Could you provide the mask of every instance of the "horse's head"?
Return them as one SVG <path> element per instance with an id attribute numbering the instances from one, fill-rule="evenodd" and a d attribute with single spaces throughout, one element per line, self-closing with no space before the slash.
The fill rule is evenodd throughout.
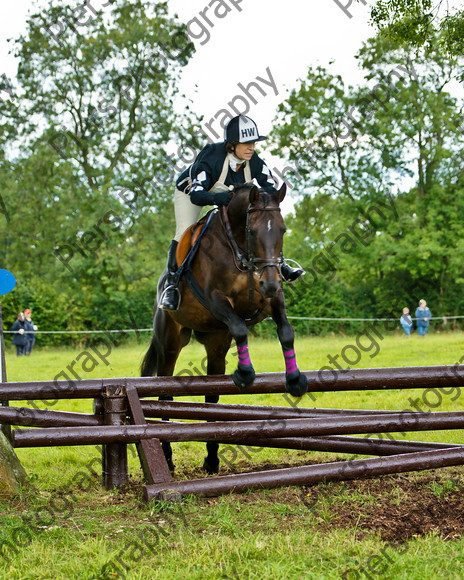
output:
<path id="1" fill-rule="evenodd" d="M 236 189 L 236 194 L 229 206 L 229 213 L 231 220 L 235 222 L 235 231 L 238 242 L 245 252 L 245 257 L 259 279 L 259 287 L 262 294 L 265 298 L 273 298 L 281 288 L 280 266 L 282 262 L 281 254 L 283 243 L 283 236 L 286 229 L 280 210 L 280 204 L 286 195 L 286 187 L 285 182 L 276 194 L 269 194 L 251 184 L 246 184 Z M 240 228 L 241 232 L 236 231 Z"/>

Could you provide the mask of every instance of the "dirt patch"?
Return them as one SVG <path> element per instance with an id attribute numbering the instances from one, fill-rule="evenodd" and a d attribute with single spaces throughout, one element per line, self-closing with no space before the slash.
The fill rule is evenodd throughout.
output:
<path id="1" fill-rule="evenodd" d="M 434 533 L 446 540 L 457 539 L 464 536 L 464 483 L 458 479 L 444 479 L 439 475 L 431 475 L 409 481 L 407 477 L 386 477 L 374 480 L 362 480 L 336 483 L 329 486 L 320 485 L 315 488 L 302 488 L 306 493 L 305 505 L 316 514 L 321 510 L 321 496 L 323 496 L 330 513 L 330 522 L 319 522 L 319 527 L 328 529 L 334 526 L 341 528 L 354 527 L 358 538 L 363 538 L 367 533 L 376 532 L 382 540 L 391 543 L 403 543 L 414 537 Z M 327 493 L 331 498 L 327 502 Z"/>
<path id="2" fill-rule="evenodd" d="M 425 472 L 395 475 L 341 482 L 323 483 L 308 487 L 293 487 L 268 490 L 264 493 L 257 491 L 244 494 L 233 494 L 234 499 L 241 504 L 257 504 L 256 509 L 263 503 L 285 504 L 290 507 L 305 506 L 307 511 L 303 516 L 311 526 L 323 531 L 328 531 L 334 527 L 355 529 L 356 538 L 361 539 L 375 532 L 383 541 L 393 544 L 401 544 L 415 537 L 434 533 L 447 541 L 464 537 L 464 469 L 457 467 Z M 253 472 L 312 464 L 306 460 L 287 464 L 265 464 L 253 465 Z M 176 479 L 204 478 L 206 473 L 199 468 L 191 468 L 184 472 L 176 474 Z M 246 461 L 239 461 L 233 467 L 233 471 L 222 466 L 219 475 L 251 471 Z M 282 532 L 290 523 L 301 519 L 302 513 L 295 512 L 282 519 Z M 215 499 L 203 500 L 215 504 Z"/>
<path id="3" fill-rule="evenodd" d="M 439 470 L 379 477 L 342 482 L 320 483 L 314 486 L 290 487 L 232 495 L 226 499 L 237 512 L 246 511 L 246 527 L 269 534 L 270 529 L 277 533 L 285 533 L 298 527 L 329 533 L 334 528 L 354 531 L 355 538 L 361 540 L 374 534 L 389 544 L 401 544 L 415 537 L 435 534 L 446 541 L 464 538 L 464 468 L 451 467 Z M 143 481 L 141 475 L 131 479 L 129 484 L 116 492 L 104 492 L 95 481 L 95 488 L 82 495 L 76 492 L 75 519 L 86 518 L 93 507 L 104 519 L 107 527 L 110 522 L 116 527 L 107 533 L 118 532 L 122 525 L 141 525 L 148 515 L 146 504 L 142 503 L 141 492 Z M 232 469 L 222 466 L 219 475 L 252 471 L 259 471 L 307 465 L 311 462 L 297 460 L 291 464 L 262 463 L 251 466 L 245 461 L 236 463 Z M 197 498 L 187 504 L 186 512 L 196 526 L 198 513 L 207 511 L 224 501 L 224 498 Z M 206 477 L 205 472 L 199 467 L 188 466 L 177 471 L 175 479 L 180 480 Z M 28 496 L 5 503 L 10 514 L 20 515 L 27 506 Z M 63 492 L 58 490 L 49 490 L 42 493 L 37 505 Z M 34 510 L 34 506 L 29 506 L 29 511 Z"/>

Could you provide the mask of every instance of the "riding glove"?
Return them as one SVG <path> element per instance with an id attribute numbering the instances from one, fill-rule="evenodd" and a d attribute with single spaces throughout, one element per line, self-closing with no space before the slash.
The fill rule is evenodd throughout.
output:
<path id="1" fill-rule="evenodd" d="M 229 205 L 227 204 L 231 201 L 232 197 L 231 193 L 227 191 L 216 193 L 215 193 L 213 197 L 213 201 L 215 205 L 219 206 Z"/>

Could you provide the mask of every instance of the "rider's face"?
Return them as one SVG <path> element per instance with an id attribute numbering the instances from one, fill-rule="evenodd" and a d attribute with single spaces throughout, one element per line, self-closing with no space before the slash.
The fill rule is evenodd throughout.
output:
<path id="1" fill-rule="evenodd" d="M 249 161 L 253 155 L 255 150 L 255 142 L 250 142 L 248 143 L 239 143 L 235 145 L 235 156 L 239 159 Z"/>

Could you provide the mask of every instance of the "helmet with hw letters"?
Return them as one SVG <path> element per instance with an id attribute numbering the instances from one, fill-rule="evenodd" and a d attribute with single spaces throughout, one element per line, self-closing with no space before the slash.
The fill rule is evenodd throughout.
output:
<path id="1" fill-rule="evenodd" d="M 256 123 L 250 118 L 244 115 L 238 115 L 240 116 L 233 117 L 226 126 L 224 140 L 232 144 L 254 142 L 261 141 L 267 139 L 267 137 L 259 135 L 258 129 Z"/>

